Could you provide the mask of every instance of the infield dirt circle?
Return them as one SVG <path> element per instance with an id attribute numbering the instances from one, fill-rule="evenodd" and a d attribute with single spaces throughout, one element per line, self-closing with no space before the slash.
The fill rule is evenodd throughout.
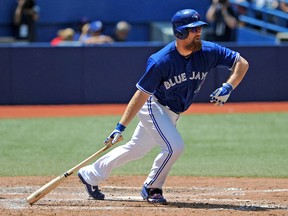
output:
<path id="1" fill-rule="evenodd" d="M 140 193 L 141 187 L 147 176 L 111 176 L 100 188 L 107 198 L 103 201 L 89 199 L 83 185 L 78 180 L 76 176 L 71 176 L 58 187 L 31 206 L 26 201 L 26 197 L 57 176 L 49 177 L 0 177 L 0 215 L 44 215 L 73 215 L 137 215 L 166 215 L 262 215 L 288 215 L 288 179 L 252 178 L 224 178 L 169 176 L 164 186 L 164 196 L 168 201 L 168 205 L 154 205 L 142 200 Z M 115 114 L 120 115 L 124 111 L 125 105 L 120 105 L 116 107 L 103 105 L 97 106 L 88 105 L 82 106 L 71 105 L 69 106 L 0 106 L 0 118 L 9 118 L 63 116 L 86 116 Z M 228 104 L 220 109 L 201 104 L 195 106 L 188 110 L 187 114 L 213 111 L 213 113 L 260 112 L 288 112 L 288 103 L 256 103 Z"/>

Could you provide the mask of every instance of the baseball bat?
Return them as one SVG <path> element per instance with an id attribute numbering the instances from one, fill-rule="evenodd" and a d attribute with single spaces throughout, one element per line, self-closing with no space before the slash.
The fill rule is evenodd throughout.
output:
<path id="1" fill-rule="evenodd" d="M 26 200 L 31 205 L 49 193 L 54 189 L 60 185 L 63 181 L 75 172 L 76 172 L 81 168 L 86 165 L 91 161 L 95 159 L 98 155 L 105 151 L 113 145 L 111 141 L 111 139 L 109 142 L 104 145 L 107 145 L 83 161 L 64 173 L 55 178 L 40 188 L 29 196 L 28 196 Z M 123 139 L 122 136 L 121 136 L 118 141 L 118 142 L 122 140 Z"/>

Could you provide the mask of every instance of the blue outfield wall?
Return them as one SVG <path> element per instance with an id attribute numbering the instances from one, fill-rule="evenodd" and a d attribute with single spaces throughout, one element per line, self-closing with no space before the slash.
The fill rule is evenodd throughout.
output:
<path id="1" fill-rule="evenodd" d="M 6 105 L 51 104 L 83 104 L 106 103 L 127 103 L 136 89 L 135 84 L 145 71 L 146 61 L 151 54 L 162 48 L 163 44 L 156 44 L 146 43 L 134 45 L 129 43 L 127 44 L 91 47 L 53 47 L 40 45 L 28 46 L 12 46 L 0 47 L 0 105 Z M 243 81 L 230 97 L 230 101 L 235 102 L 262 101 L 288 101 L 288 89 L 287 84 L 288 78 L 287 67 L 288 65 L 287 60 L 288 46 L 233 46 L 228 44 L 227 46 L 241 53 L 250 63 L 250 69 Z M 210 93 L 218 87 L 224 82 L 230 72 L 218 68 L 209 74 L 195 102 L 208 102 Z"/>

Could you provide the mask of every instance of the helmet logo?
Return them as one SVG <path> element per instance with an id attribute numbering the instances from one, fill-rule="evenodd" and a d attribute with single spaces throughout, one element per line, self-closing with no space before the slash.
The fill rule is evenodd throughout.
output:
<path id="1" fill-rule="evenodd" d="M 201 19 L 200 18 L 199 14 L 197 13 L 196 13 L 191 17 L 197 20 Z"/>

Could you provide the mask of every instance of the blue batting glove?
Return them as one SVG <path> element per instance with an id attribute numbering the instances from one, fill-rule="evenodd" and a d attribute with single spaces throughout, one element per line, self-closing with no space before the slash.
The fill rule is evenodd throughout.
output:
<path id="1" fill-rule="evenodd" d="M 227 83 L 223 83 L 221 87 L 215 90 L 210 96 L 210 102 L 213 103 L 218 106 L 222 106 L 228 99 L 230 95 L 233 90 L 233 86 L 231 84 Z"/>
<path id="2" fill-rule="evenodd" d="M 110 142 L 110 140 L 112 144 L 114 144 L 118 142 L 120 138 L 121 136 L 122 138 L 122 132 L 124 131 L 126 127 L 120 123 L 118 123 L 116 127 L 113 131 L 105 141 L 106 144 Z"/>

